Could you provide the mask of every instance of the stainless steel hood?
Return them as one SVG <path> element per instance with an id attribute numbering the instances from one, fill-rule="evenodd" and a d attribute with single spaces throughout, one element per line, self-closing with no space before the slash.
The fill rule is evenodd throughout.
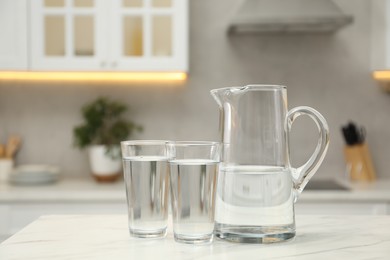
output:
<path id="1" fill-rule="evenodd" d="M 229 33 L 316 33 L 333 32 L 346 25 L 352 23 L 354 17 L 344 14 L 340 8 L 331 0 L 245 0 L 232 20 L 229 29 Z"/>

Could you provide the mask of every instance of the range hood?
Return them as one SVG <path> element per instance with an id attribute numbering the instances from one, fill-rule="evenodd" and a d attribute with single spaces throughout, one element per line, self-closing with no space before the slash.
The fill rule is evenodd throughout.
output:
<path id="1" fill-rule="evenodd" d="M 354 17 L 344 14 L 340 8 L 331 0 L 244 0 L 238 11 L 231 21 L 228 32 L 231 33 L 320 33 L 333 32 L 346 25 L 352 23 Z"/>

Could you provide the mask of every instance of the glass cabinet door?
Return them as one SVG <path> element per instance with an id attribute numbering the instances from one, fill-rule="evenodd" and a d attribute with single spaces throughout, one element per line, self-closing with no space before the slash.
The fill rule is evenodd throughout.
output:
<path id="1" fill-rule="evenodd" d="M 31 70 L 85 70 L 160 71 L 187 71 L 188 25 L 187 0 L 36 0 L 30 1 L 31 35 Z"/>
<path id="2" fill-rule="evenodd" d="M 188 35 L 187 20 L 187 0 L 114 0 L 114 5 L 111 10 L 112 22 L 112 34 L 110 48 L 114 62 L 111 64 L 120 70 L 126 70 L 131 69 L 137 71 L 187 71 L 187 39 Z"/>
<path id="3" fill-rule="evenodd" d="M 106 0 L 34 0 L 31 4 L 31 39 L 32 69 L 57 70 L 94 70 L 99 69 L 107 65 L 106 59 L 107 55 L 107 41 L 104 35 L 104 21 L 106 17 L 105 9 L 103 5 Z"/>

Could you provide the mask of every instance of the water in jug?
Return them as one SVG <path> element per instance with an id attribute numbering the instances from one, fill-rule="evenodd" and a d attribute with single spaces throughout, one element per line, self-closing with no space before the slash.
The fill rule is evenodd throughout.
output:
<path id="1" fill-rule="evenodd" d="M 304 106 L 294 108 L 288 111 L 287 102 L 287 91 L 285 86 L 273 85 L 247 85 L 249 86 L 215 89 L 210 92 L 220 107 L 220 128 L 223 147 L 219 168 L 215 212 L 215 235 L 219 238 L 234 242 L 251 243 L 270 243 L 282 241 L 293 238 L 295 234 L 295 227 L 294 204 L 307 183 L 314 174 L 322 162 L 327 150 L 329 142 L 329 129 L 326 121 L 322 115 L 312 108 Z M 313 154 L 305 164 L 298 168 L 292 168 L 290 163 L 289 148 L 289 133 L 293 122 L 299 115 L 306 115 L 312 118 L 318 127 L 319 134 L 318 143 Z"/>

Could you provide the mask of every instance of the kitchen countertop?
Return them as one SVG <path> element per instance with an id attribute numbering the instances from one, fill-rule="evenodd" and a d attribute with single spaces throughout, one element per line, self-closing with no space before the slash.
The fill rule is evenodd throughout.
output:
<path id="1" fill-rule="evenodd" d="M 43 216 L 4 242 L 0 246 L 0 259 L 55 259 L 59 260 L 64 259 L 127 259 L 234 259 L 318 259 L 390 259 L 390 229 L 385 227 L 390 227 L 390 216 L 297 216 L 297 236 L 292 240 L 280 243 L 267 245 L 233 243 L 217 240 L 207 245 L 187 245 L 174 242 L 171 226 L 169 227 L 167 237 L 163 239 L 142 239 L 130 237 L 127 228 L 127 217 L 123 215 L 81 215 L 59 216 Z"/>
<path id="2" fill-rule="evenodd" d="M 92 179 L 74 179 L 63 179 L 56 183 L 51 185 L 39 186 L 14 186 L 7 183 L 0 183 L 0 203 L 43 202 L 76 202 L 80 203 L 87 202 L 97 203 L 101 202 L 124 203 L 126 199 L 123 180 L 112 184 L 101 184 L 97 183 Z M 355 184 L 351 185 L 351 190 L 346 191 L 330 190 L 304 190 L 297 202 L 317 202 L 321 201 L 326 202 L 390 202 L 390 179 L 383 180 L 367 184 Z"/>

